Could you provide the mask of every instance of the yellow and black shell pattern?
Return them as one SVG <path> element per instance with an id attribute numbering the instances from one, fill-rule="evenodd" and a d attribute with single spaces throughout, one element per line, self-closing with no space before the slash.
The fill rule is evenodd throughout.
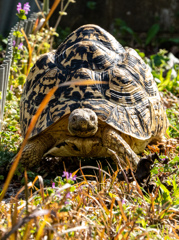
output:
<path id="1" fill-rule="evenodd" d="M 149 68 L 137 53 L 136 51 L 130 48 L 123 48 L 121 44 L 110 34 L 100 27 L 92 24 L 82 26 L 70 34 L 60 45 L 55 51 L 42 55 L 31 69 L 24 86 L 20 104 L 21 112 L 20 118 L 22 135 L 25 136 L 31 120 L 45 96 L 53 87 L 65 82 L 69 82 L 85 80 L 91 80 L 105 81 L 107 84 L 98 84 L 83 86 L 70 84 L 67 86 L 59 87 L 41 114 L 33 131 L 31 137 L 36 135 L 43 131 L 56 122 L 62 117 L 70 113 L 77 108 L 89 108 L 95 111 L 99 119 L 105 122 L 121 132 L 132 136 L 138 139 L 148 139 L 154 136 L 163 135 L 166 130 L 167 124 L 166 114 L 160 98 L 158 90 Z"/>

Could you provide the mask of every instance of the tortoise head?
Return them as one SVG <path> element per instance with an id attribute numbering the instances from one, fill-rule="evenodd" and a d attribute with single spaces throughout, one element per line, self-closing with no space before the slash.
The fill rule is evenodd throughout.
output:
<path id="1" fill-rule="evenodd" d="M 97 132 L 98 128 L 98 119 L 96 114 L 93 110 L 86 108 L 80 108 L 72 111 L 69 117 L 68 124 L 68 129 L 71 134 L 79 137 L 90 137 L 94 135 Z"/>

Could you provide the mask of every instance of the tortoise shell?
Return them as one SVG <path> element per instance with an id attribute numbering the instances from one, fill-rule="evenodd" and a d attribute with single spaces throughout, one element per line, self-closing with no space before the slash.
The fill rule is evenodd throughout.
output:
<path id="1" fill-rule="evenodd" d="M 21 112 L 21 127 L 22 135 L 25 136 L 32 117 L 36 112 L 40 104 L 45 96 L 53 87 L 65 82 L 70 82 L 90 79 L 107 82 L 107 84 L 97 84 L 85 86 L 74 85 L 70 85 L 58 88 L 44 109 L 31 135 L 31 137 L 40 133 L 56 122 L 64 116 L 71 113 L 75 108 L 89 108 L 93 110 L 102 121 L 123 133 L 138 139 L 148 139 L 154 136 L 163 135 L 167 126 L 167 119 L 156 84 L 148 67 L 137 53 L 136 51 L 130 48 L 123 48 L 121 44 L 110 34 L 100 27 L 95 25 L 84 25 L 73 32 L 66 38 L 56 50 L 41 56 L 32 68 L 25 83 L 20 104 Z"/>

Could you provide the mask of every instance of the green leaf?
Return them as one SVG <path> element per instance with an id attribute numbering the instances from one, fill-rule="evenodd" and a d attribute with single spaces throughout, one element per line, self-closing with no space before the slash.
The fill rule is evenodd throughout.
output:
<path id="1" fill-rule="evenodd" d="M 10 101 L 11 100 L 13 99 L 13 92 L 9 90 L 7 94 L 6 99 Z"/>
<path id="2" fill-rule="evenodd" d="M 172 165 L 179 164 L 179 156 L 175 156 L 173 160 L 170 161 L 170 165 Z"/>
<path id="3" fill-rule="evenodd" d="M 19 31 L 15 31 L 14 30 L 13 35 L 18 38 L 23 37 L 23 34 Z"/>
<path id="4" fill-rule="evenodd" d="M 173 175 L 173 181 L 172 179 L 173 189 L 175 194 L 173 195 L 176 195 L 177 194 L 179 198 L 179 189 L 177 189 L 176 177 L 177 176 Z"/>
<path id="5" fill-rule="evenodd" d="M 173 42 L 178 44 L 179 42 L 179 38 L 170 38 L 169 41 Z"/>
<path id="6" fill-rule="evenodd" d="M 169 128 L 167 128 L 166 133 L 169 137 L 170 136 L 170 132 Z"/>
<path id="7" fill-rule="evenodd" d="M 170 69 L 167 73 L 167 75 L 165 79 L 164 79 L 162 75 L 161 77 L 161 82 L 158 86 L 159 91 L 161 91 L 165 89 L 171 90 L 169 89 L 172 88 L 173 82 L 171 80 L 171 75 L 172 69 Z"/>
<path id="8" fill-rule="evenodd" d="M 4 180 L 4 176 L 2 175 L 0 175 L 0 180 Z"/>
<path id="9" fill-rule="evenodd" d="M 176 209 L 179 209 L 179 198 L 177 199 L 175 199 L 174 204 Z"/>
<path id="10" fill-rule="evenodd" d="M 21 9 L 19 14 L 18 12 L 16 15 L 17 15 L 19 19 L 23 20 L 27 19 L 26 15 L 25 14 L 25 10 Z"/>
<path id="11" fill-rule="evenodd" d="M 133 30 L 129 27 L 127 26 L 123 26 L 122 25 L 121 30 L 123 30 L 127 32 L 132 35 L 134 34 Z"/>
<path id="12" fill-rule="evenodd" d="M 154 167 L 151 169 L 151 173 L 154 175 L 158 174 L 158 167 L 156 167 L 158 166 Z"/>
<path id="13" fill-rule="evenodd" d="M 14 132 L 18 131 L 16 130 L 18 129 L 14 126 L 8 126 L 8 129 Z"/>
<path id="14" fill-rule="evenodd" d="M 5 44 L 7 44 L 8 43 L 8 39 L 6 38 L 1 41 Z"/>
<path id="15" fill-rule="evenodd" d="M 137 53 L 138 53 L 140 57 L 144 59 L 145 57 L 145 53 L 140 51 L 139 49 L 135 49 Z"/>
<path id="16" fill-rule="evenodd" d="M 170 196 L 170 191 L 163 185 L 159 179 L 157 179 L 157 186 L 160 186 L 162 198 L 162 201 L 163 203 L 170 202 L 171 204 L 172 200 Z"/>
<path id="17" fill-rule="evenodd" d="M 159 24 L 156 24 L 152 25 L 152 26 L 149 30 L 147 34 L 146 40 L 145 44 L 148 45 L 151 41 L 157 34 L 159 30 L 160 26 Z"/>
<path id="18" fill-rule="evenodd" d="M 155 66 L 159 67 L 162 63 L 162 60 L 164 60 L 164 57 L 160 55 L 156 54 L 158 55 L 153 55 L 152 54 L 151 59 L 153 59 Z"/>
<path id="19" fill-rule="evenodd" d="M 23 85 L 24 84 L 26 79 L 26 75 L 22 74 L 18 76 L 18 83 L 19 85 Z"/>
<path id="20" fill-rule="evenodd" d="M 94 10 L 96 7 L 96 2 L 92 1 L 88 1 L 87 3 L 87 7 L 92 10 Z"/>

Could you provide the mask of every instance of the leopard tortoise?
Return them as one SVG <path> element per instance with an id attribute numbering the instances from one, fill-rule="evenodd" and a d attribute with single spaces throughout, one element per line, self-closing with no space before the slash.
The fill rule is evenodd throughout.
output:
<path id="1" fill-rule="evenodd" d="M 167 117 L 155 82 L 149 68 L 140 57 L 135 50 L 128 48 L 123 48 L 119 42 L 110 34 L 100 27 L 95 25 L 83 25 L 70 34 L 56 50 L 43 55 L 38 60 L 32 68 L 28 76 L 24 87 L 20 105 L 21 117 L 21 128 L 22 134 L 24 137 L 32 118 L 46 94 L 55 86 L 65 82 L 69 82 L 68 86 L 59 87 L 52 97 L 39 118 L 23 151 L 20 161 L 28 167 L 38 165 L 42 158 L 46 156 L 66 156 L 111 157 L 114 161 L 118 157 L 122 166 L 127 166 L 126 156 L 130 161 L 132 166 L 136 167 L 140 159 L 137 155 L 142 152 L 150 141 L 159 141 L 162 139 L 167 127 Z M 91 85 L 84 86 L 71 83 L 82 80 L 97 80 L 98 82 Z M 102 84 L 105 80 L 106 84 Z"/>

